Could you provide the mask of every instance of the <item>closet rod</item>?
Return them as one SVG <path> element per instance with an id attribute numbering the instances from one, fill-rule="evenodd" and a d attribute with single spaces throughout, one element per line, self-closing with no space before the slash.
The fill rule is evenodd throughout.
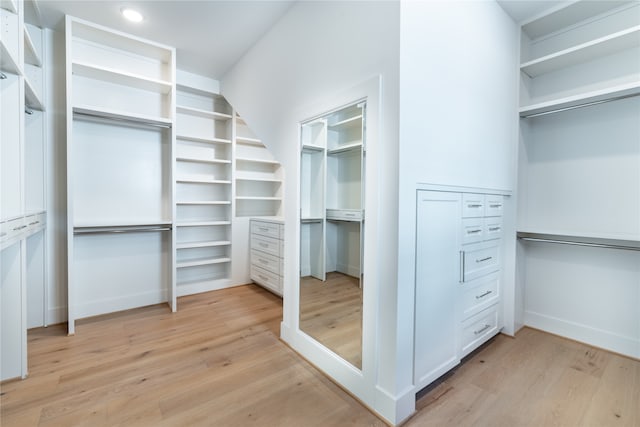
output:
<path id="1" fill-rule="evenodd" d="M 7 79 L 7 76 L 2 72 L 0 72 L 0 80 Z"/>
<path id="2" fill-rule="evenodd" d="M 83 111 L 73 111 L 74 116 L 83 116 L 91 119 L 107 121 L 114 122 L 112 121 L 129 123 L 133 125 L 154 127 L 165 128 L 169 129 L 173 126 L 171 124 L 141 119 L 130 118 L 99 114 L 100 113 L 94 113 Z"/>
<path id="3" fill-rule="evenodd" d="M 74 230 L 74 234 L 119 234 L 129 233 L 148 232 L 172 231 L 172 227 L 161 227 L 147 228 L 138 227 L 134 228 L 111 229 L 97 230 L 92 229 L 88 230 Z"/>
<path id="4" fill-rule="evenodd" d="M 545 239 L 541 238 L 525 237 L 518 237 L 519 240 L 537 242 L 559 244 L 578 246 L 592 247 L 614 249 L 627 250 L 636 251 L 640 251 L 640 247 L 637 247 L 621 245 L 604 244 L 596 243 L 578 242 L 565 240 Z"/>
<path id="5" fill-rule="evenodd" d="M 576 109 L 597 105 L 611 102 L 630 98 L 640 96 L 640 93 L 633 93 L 631 94 L 623 95 L 605 99 L 596 101 L 588 102 L 572 106 L 565 107 L 543 112 L 526 115 L 522 115 L 521 118 L 532 118 L 571 110 Z"/>

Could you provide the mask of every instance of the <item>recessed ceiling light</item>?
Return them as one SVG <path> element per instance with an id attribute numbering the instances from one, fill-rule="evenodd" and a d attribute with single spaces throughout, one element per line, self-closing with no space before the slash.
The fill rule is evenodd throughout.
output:
<path id="1" fill-rule="evenodd" d="M 122 15 L 128 20 L 134 22 L 141 22 L 143 19 L 143 15 L 139 12 L 133 9 L 129 8 L 125 8 L 121 9 L 121 11 Z"/>

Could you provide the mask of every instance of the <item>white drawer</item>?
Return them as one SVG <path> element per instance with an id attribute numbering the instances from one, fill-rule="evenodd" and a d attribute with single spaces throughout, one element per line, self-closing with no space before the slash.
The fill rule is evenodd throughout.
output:
<path id="1" fill-rule="evenodd" d="M 277 257 L 281 257 L 281 250 L 280 246 L 281 241 L 278 239 L 264 236 L 252 235 L 251 238 L 251 249 L 267 253 Z"/>
<path id="2" fill-rule="evenodd" d="M 24 225 L 28 226 L 27 227 L 27 231 L 34 230 L 43 226 L 44 224 L 43 219 L 43 215 L 41 214 L 34 214 L 32 215 L 26 216 L 24 220 Z"/>
<path id="3" fill-rule="evenodd" d="M 499 332 L 499 325 L 498 308 L 498 304 L 492 306 L 463 322 L 462 327 L 462 340 L 461 357 L 465 356 Z"/>
<path id="4" fill-rule="evenodd" d="M 29 225 L 24 224 L 24 217 L 19 217 L 14 219 L 4 221 L 0 227 L 0 239 L 3 241 L 13 238 L 25 232 Z"/>
<path id="5" fill-rule="evenodd" d="M 464 270 L 463 283 L 485 275 L 498 270 L 500 266 L 499 259 L 499 248 L 496 241 L 477 244 L 467 246 L 463 252 L 463 272 Z"/>
<path id="6" fill-rule="evenodd" d="M 251 267 L 250 278 L 255 282 L 261 285 L 278 294 L 278 295 L 282 295 L 281 277 L 273 273 L 256 266 L 252 265 Z"/>
<path id="7" fill-rule="evenodd" d="M 362 220 L 363 215 L 361 210 L 353 209 L 326 209 L 326 215 L 327 219 L 331 220 L 332 219 L 337 220 L 354 221 L 358 221 Z"/>
<path id="8" fill-rule="evenodd" d="M 484 194 L 480 194 L 464 193 L 462 199 L 462 218 L 477 217 L 483 217 L 484 215 L 485 198 Z"/>
<path id="9" fill-rule="evenodd" d="M 479 242 L 483 240 L 484 236 L 484 222 L 482 218 L 468 218 L 462 220 L 462 244 L 466 244 Z"/>
<path id="10" fill-rule="evenodd" d="M 281 272 L 280 267 L 281 259 L 275 256 L 256 250 L 251 250 L 251 264 L 259 267 L 269 271 L 280 276 Z"/>
<path id="11" fill-rule="evenodd" d="M 272 237 L 276 239 L 280 239 L 281 235 L 280 228 L 281 228 L 280 224 L 275 223 L 252 220 L 251 223 L 251 233 L 269 237 Z"/>
<path id="12" fill-rule="evenodd" d="M 492 216 L 503 216 L 503 196 L 499 195 L 485 195 L 485 216 L 489 217 Z"/>
<path id="13" fill-rule="evenodd" d="M 499 298 L 499 273 L 493 273 L 472 281 L 463 284 L 461 301 L 462 309 L 462 319 L 466 319 L 478 312 L 498 302 Z"/>
<path id="14" fill-rule="evenodd" d="M 484 240 L 500 239 L 503 235 L 502 218 L 500 217 L 491 217 L 487 218 L 484 218 L 484 222 L 483 226 L 484 230 Z"/>

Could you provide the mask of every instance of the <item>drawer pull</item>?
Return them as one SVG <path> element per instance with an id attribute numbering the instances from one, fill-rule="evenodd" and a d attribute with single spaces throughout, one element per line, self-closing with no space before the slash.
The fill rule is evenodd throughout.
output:
<path id="1" fill-rule="evenodd" d="M 477 230 L 471 230 L 467 231 L 467 234 L 474 234 L 479 233 L 483 230 L 479 229 L 475 229 Z"/>
<path id="2" fill-rule="evenodd" d="M 259 227 L 259 230 L 265 232 L 269 231 L 269 229 L 265 227 Z"/>
<path id="3" fill-rule="evenodd" d="M 491 203 L 490 208 L 499 208 L 503 206 L 500 204 L 492 204 Z"/>
<path id="4" fill-rule="evenodd" d="M 491 227 L 490 226 L 489 231 L 499 231 L 500 229 L 500 227 Z"/>
<path id="5" fill-rule="evenodd" d="M 355 217 L 355 214 L 353 213 L 346 213 L 343 215 L 350 217 Z"/>
<path id="6" fill-rule="evenodd" d="M 481 334 L 491 327 L 491 325 L 487 324 L 485 324 L 481 329 L 474 331 L 474 335 L 478 335 Z"/>
<path id="7" fill-rule="evenodd" d="M 39 222 L 40 221 L 36 221 L 29 223 L 29 226 L 38 224 Z"/>
<path id="8" fill-rule="evenodd" d="M 494 257 L 490 256 L 485 258 L 480 259 L 476 259 L 476 263 L 480 263 L 491 260 Z"/>
<path id="9" fill-rule="evenodd" d="M 259 245 L 262 247 L 267 248 L 269 245 L 265 243 L 260 242 Z"/>
<path id="10" fill-rule="evenodd" d="M 490 290 L 487 291 L 480 295 L 478 295 L 474 298 L 478 299 L 481 299 L 488 295 L 489 295 L 493 292 Z"/>
<path id="11" fill-rule="evenodd" d="M 258 275 L 259 278 L 265 281 L 268 281 L 268 277 L 266 277 L 262 275 Z"/>
<path id="12" fill-rule="evenodd" d="M 460 278 L 459 282 L 464 284 L 465 280 L 465 251 L 459 251 L 460 261 Z"/>
<path id="13" fill-rule="evenodd" d="M 265 264 L 269 264 L 269 262 L 263 259 L 259 259 L 259 263 L 260 261 L 261 263 L 267 265 Z"/>
<path id="14" fill-rule="evenodd" d="M 24 225 L 20 226 L 13 228 L 13 231 L 16 231 L 21 230 L 28 227 L 27 225 Z"/>
<path id="15" fill-rule="evenodd" d="M 478 208 L 482 207 L 482 204 L 468 204 L 467 207 L 470 208 Z"/>

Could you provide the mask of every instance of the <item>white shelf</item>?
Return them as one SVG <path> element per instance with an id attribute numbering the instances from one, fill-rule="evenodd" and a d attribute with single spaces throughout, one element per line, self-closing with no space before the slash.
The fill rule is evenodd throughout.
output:
<path id="1" fill-rule="evenodd" d="M 358 115 L 332 124 L 328 124 L 328 128 L 332 130 L 336 130 L 340 131 L 348 128 L 362 126 L 362 115 Z"/>
<path id="2" fill-rule="evenodd" d="M 138 89 L 164 94 L 170 93 L 172 89 L 172 83 L 169 81 L 154 79 L 133 73 L 124 72 L 113 68 L 97 66 L 81 62 L 74 62 L 72 65 L 72 71 L 74 75 L 105 81 Z"/>
<path id="3" fill-rule="evenodd" d="M 0 39 L 0 70 L 10 73 L 18 75 L 23 75 L 22 69 L 19 65 L 19 63 L 15 57 L 11 53 L 7 48 L 4 43 Z"/>
<path id="4" fill-rule="evenodd" d="M 139 227 L 161 227 L 171 226 L 172 222 L 165 220 L 158 221 L 156 220 L 141 220 L 125 221 L 119 220 L 117 221 L 106 221 L 78 222 L 74 223 L 74 230 L 89 229 L 101 229 L 116 228 Z"/>
<path id="5" fill-rule="evenodd" d="M 274 165 L 279 165 L 279 162 L 278 162 L 274 160 L 269 160 L 256 158 L 236 157 L 236 161 L 267 164 Z"/>
<path id="6" fill-rule="evenodd" d="M 261 178 L 241 177 L 236 177 L 236 181 L 243 181 L 262 182 L 281 183 L 282 181 L 281 179 L 275 178 Z"/>
<path id="7" fill-rule="evenodd" d="M 519 115 L 524 118 L 539 115 L 547 114 L 599 103 L 608 102 L 608 101 L 640 95 L 640 81 L 630 83 L 616 86 L 609 88 L 598 90 L 576 95 L 538 103 L 519 108 Z"/>
<path id="8" fill-rule="evenodd" d="M 213 180 L 203 179 L 181 178 L 177 178 L 176 181 L 178 183 L 186 183 L 207 184 L 215 184 L 230 185 L 232 181 L 224 180 Z"/>
<path id="9" fill-rule="evenodd" d="M 580 22 L 601 14 L 631 5 L 635 1 L 616 1 L 612 0 L 604 1 L 577 1 L 573 0 L 569 5 L 564 4 L 546 11 L 522 24 L 522 29 L 530 38 L 534 40 L 549 34 L 555 33 L 568 27 L 574 26 Z"/>
<path id="10" fill-rule="evenodd" d="M 7 10 L 12 13 L 16 14 L 18 13 L 17 4 L 16 0 L 1 0 L 0 3 L 0 8 Z"/>
<path id="11" fill-rule="evenodd" d="M 38 54 L 33 42 L 30 34 L 25 25 L 24 30 L 24 61 L 29 64 L 36 65 L 34 66 L 42 67 L 42 60 Z"/>
<path id="12" fill-rule="evenodd" d="M 178 227 L 189 227 L 210 226 L 224 226 L 229 225 L 232 223 L 229 221 L 194 221 L 190 222 L 182 222 L 174 224 Z"/>
<path id="13" fill-rule="evenodd" d="M 260 139 L 248 137 L 236 136 L 236 142 L 242 144 L 252 145 L 263 146 L 262 142 Z"/>
<path id="14" fill-rule="evenodd" d="M 230 205 L 231 203 L 230 201 L 226 200 L 222 201 L 182 201 L 176 202 L 176 205 Z"/>
<path id="15" fill-rule="evenodd" d="M 27 78 L 25 78 L 25 103 L 27 107 L 40 111 L 44 111 L 44 104 L 36 92 Z"/>
<path id="16" fill-rule="evenodd" d="M 227 139 L 217 138 L 205 138 L 181 134 L 177 134 L 176 137 L 177 139 L 182 140 L 202 143 L 217 144 L 231 144 L 231 140 Z"/>
<path id="17" fill-rule="evenodd" d="M 280 197 L 271 197 L 251 196 L 238 196 L 237 195 L 236 200 L 259 201 L 280 201 L 283 199 Z"/>
<path id="18" fill-rule="evenodd" d="M 222 263 L 227 263 L 232 260 L 228 257 L 222 257 L 218 258 L 208 258 L 177 262 L 176 264 L 176 268 L 184 268 Z"/>
<path id="19" fill-rule="evenodd" d="M 176 249 L 186 249 L 201 248 L 212 247 L 223 246 L 227 246 L 231 245 L 231 241 L 205 241 L 201 242 L 197 242 L 181 243 L 176 244 Z"/>
<path id="20" fill-rule="evenodd" d="M 315 145 L 303 144 L 302 146 L 302 150 L 308 152 L 321 152 L 325 150 L 325 147 Z"/>
<path id="21" fill-rule="evenodd" d="M 172 127 L 172 120 L 162 117 L 130 113 L 125 111 L 82 105 L 78 105 L 73 107 L 74 116 L 77 115 L 100 119 L 116 121 L 122 121 L 152 126 L 166 127 L 168 128 Z"/>
<path id="22" fill-rule="evenodd" d="M 177 161 L 190 162 L 197 163 L 218 164 L 231 164 L 231 160 L 217 159 L 206 159 L 194 158 L 177 156 L 176 159 Z"/>
<path id="23" fill-rule="evenodd" d="M 301 219 L 301 223 L 319 223 L 323 221 L 325 219 L 322 217 L 302 217 Z"/>
<path id="24" fill-rule="evenodd" d="M 338 146 L 334 148 L 328 149 L 327 152 L 328 155 L 334 154 L 338 154 L 346 152 L 353 151 L 361 149 L 363 145 L 361 141 L 360 141 L 352 143 Z"/>
<path id="25" fill-rule="evenodd" d="M 636 47 L 640 47 L 640 25 L 590 41 L 543 57 L 521 64 L 521 71 L 532 77 L 534 77 L 584 62 L 597 58 L 613 54 L 622 50 L 630 49 Z"/>
<path id="26" fill-rule="evenodd" d="M 222 121 L 231 119 L 232 115 L 217 112 L 198 109 L 190 107 L 181 106 L 177 106 L 176 109 L 178 113 L 182 113 L 203 118 L 211 119 L 216 120 L 220 120 Z"/>

